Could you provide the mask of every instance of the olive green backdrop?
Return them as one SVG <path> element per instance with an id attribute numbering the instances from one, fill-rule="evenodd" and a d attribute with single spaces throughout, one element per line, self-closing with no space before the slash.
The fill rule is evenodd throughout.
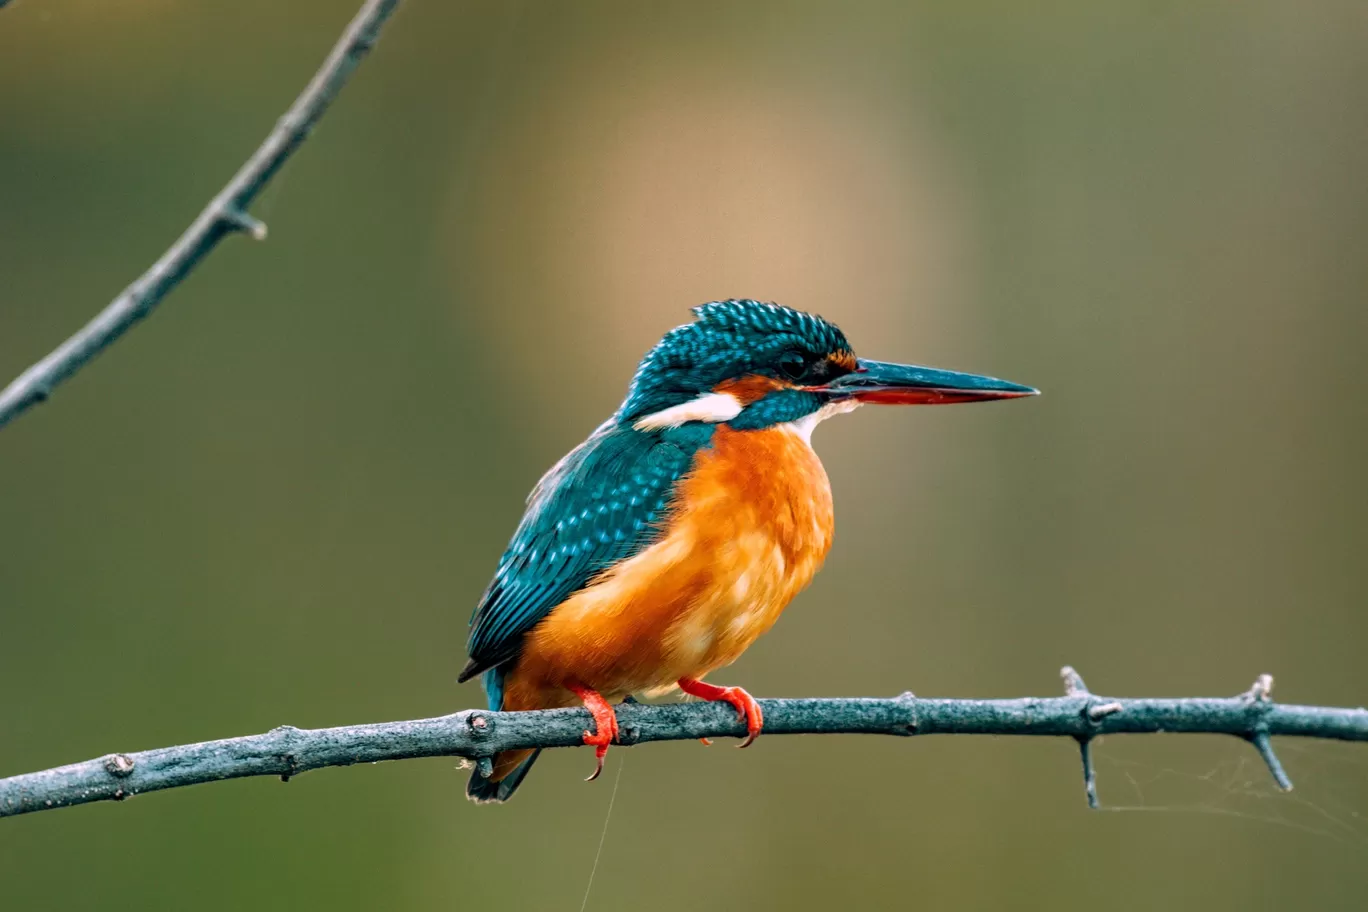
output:
<path id="1" fill-rule="evenodd" d="M 328 117 L 256 207 L 272 231 L 266 244 L 231 238 L 156 313 L 44 405 L 0 433 L 0 776 L 122 751 L 266 730 L 435 715 L 478 704 L 476 686 L 456 687 L 466 621 L 538 475 L 616 407 L 638 357 L 694 303 L 733 295 L 775 299 L 837 320 L 864 355 L 995 374 L 1042 387 L 1040 400 L 956 409 L 867 409 L 823 426 L 816 436 L 838 498 L 838 538 L 825 570 L 772 633 L 718 679 L 767 695 L 1053 695 L 1060 664 L 1075 663 L 1100 694 L 1231 694 L 1270 670 L 1283 700 L 1358 705 L 1365 700 L 1368 285 L 1368 19 L 1362 3 L 455 3 L 409 0 Z M 512 805 L 471 807 L 453 760 L 422 761 L 217 784 L 0 822 L 0 906 L 7 910 L 579 909 L 615 780 L 623 772 L 589 909 L 1356 909 L 1368 888 L 1368 746 L 1285 744 L 1297 792 L 1277 795 L 1249 746 L 1222 738 L 1110 739 L 1100 746 L 1101 799 L 1118 813 L 1086 811 L 1074 745 L 1064 740 L 771 738 L 746 751 L 679 743 L 613 751 L 605 778 L 587 786 L 588 750 L 548 754 Z M 7 380 L 83 322 L 158 255 L 263 137 L 354 12 L 354 1 L 19 0 L 0 12 L 0 372 Z"/>

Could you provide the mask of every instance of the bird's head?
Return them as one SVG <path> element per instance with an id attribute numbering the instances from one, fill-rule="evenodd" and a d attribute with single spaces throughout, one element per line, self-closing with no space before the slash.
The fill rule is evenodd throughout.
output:
<path id="1" fill-rule="evenodd" d="M 793 422 L 809 429 L 823 418 L 865 404 L 948 404 L 1023 397 L 1037 394 L 1036 389 L 991 377 L 857 358 L 841 330 L 823 318 L 778 305 L 750 300 L 728 300 L 694 307 L 695 321 L 673 329 L 643 358 L 615 420 L 643 431 L 676 426 L 692 421 L 725 422 L 738 429 L 755 429 Z"/>

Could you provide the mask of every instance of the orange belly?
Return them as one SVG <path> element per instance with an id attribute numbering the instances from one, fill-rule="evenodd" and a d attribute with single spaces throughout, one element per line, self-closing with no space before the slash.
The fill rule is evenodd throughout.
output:
<path id="1" fill-rule="evenodd" d="M 664 692 L 682 677 L 699 678 L 736 660 L 754 640 L 769 629 L 792 598 L 811 581 L 828 552 L 833 530 L 832 498 L 826 472 L 804 436 L 785 427 L 743 432 L 719 425 L 709 449 L 700 451 L 693 471 L 681 481 L 674 511 L 660 540 L 563 602 L 526 637 L 521 657 L 505 681 L 505 707 L 513 710 L 578 703 L 565 684 L 571 679 L 616 700 L 629 693 Z"/>

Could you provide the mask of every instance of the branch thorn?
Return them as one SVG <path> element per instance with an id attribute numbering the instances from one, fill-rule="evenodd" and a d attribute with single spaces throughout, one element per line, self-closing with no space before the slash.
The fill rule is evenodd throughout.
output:
<path id="1" fill-rule="evenodd" d="M 1080 749 L 1080 754 L 1083 770 L 1086 797 L 1090 809 L 1099 809 L 1099 804 L 1096 783 L 1096 775 L 1091 752 L 1091 739 L 1084 737 L 1077 738 Z"/>
<path id="2" fill-rule="evenodd" d="M 1090 693 L 1080 674 L 1071 666 L 1065 666 L 1059 671 L 1064 684 L 1066 697 L 1086 696 Z"/>
<path id="3" fill-rule="evenodd" d="M 1101 704 L 1093 704 L 1092 695 L 1080 674 L 1071 666 L 1064 666 L 1060 671 L 1066 697 L 1080 697 L 1089 698 L 1082 714 L 1088 722 L 1094 725 L 1106 717 L 1123 711 L 1124 707 L 1120 702 L 1114 701 Z M 1092 733 L 1074 736 L 1079 745 L 1087 801 L 1090 809 L 1100 808 L 1097 792 L 1096 775 L 1091 749 Z"/>
<path id="4" fill-rule="evenodd" d="M 1274 752 L 1269 735 L 1266 731 L 1258 730 L 1249 739 L 1259 753 L 1279 788 L 1284 791 L 1289 791 L 1293 790 L 1293 785 L 1281 762 Z"/>
<path id="5" fill-rule="evenodd" d="M 1266 723 L 1261 720 L 1246 738 L 1257 750 L 1279 788 L 1284 791 L 1292 790 L 1293 784 L 1273 748 Z M 1249 690 L 1240 695 L 1241 699 L 1253 708 L 1258 707 L 1256 711 L 1261 719 L 1273 707 L 1271 693 L 1274 681 L 1272 675 L 1266 673 L 1258 676 Z"/>
<path id="6" fill-rule="evenodd" d="M 1246 702 L 1255 703 L 1262 703 L 1271 702 L 1271 693 L 1274 681 L 1272 675 L 1264 673 L 1258 676 L 1250 689 L 1241 695 Z"/>
<path id="7" fill-rule="evenodd" d="M 245 233 L 257 241 L 264 241 L 268 233 L 267 225 L 244 210 L 236 207 L 230 207 L 221 214 L 222 221 L 232 229 Z"/>

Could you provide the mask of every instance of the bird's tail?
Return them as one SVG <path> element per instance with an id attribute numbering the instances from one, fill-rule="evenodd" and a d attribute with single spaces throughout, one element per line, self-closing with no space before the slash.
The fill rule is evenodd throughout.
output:
<path id="1" fill-rule="evenodd" d="M 522 749 L 502 752 L 493 757 L 492 771 L 488 779 L 482 775 L 478 767 L 471 773 L 466 792 L 468 798 L 477 803 L 502 803 L 508 800 L 519 786 L 540 754 L 540 750 Z M 496 712 L 505 709 L 504 690 L 505 668 L 497 667 L 485 672 L 482 678 L 490 709 Z"/>
<path id="2" fill-rule="evenodd" d="M 499 753 L 494 758 L 492 774 L 488 779 L 481 775 L 479 769 L 472 770 L 466 792 L 468 798 L 477 803 L 502 803 L 508 800 L 519 786 L 542 751 L 524 749 Z"/>

